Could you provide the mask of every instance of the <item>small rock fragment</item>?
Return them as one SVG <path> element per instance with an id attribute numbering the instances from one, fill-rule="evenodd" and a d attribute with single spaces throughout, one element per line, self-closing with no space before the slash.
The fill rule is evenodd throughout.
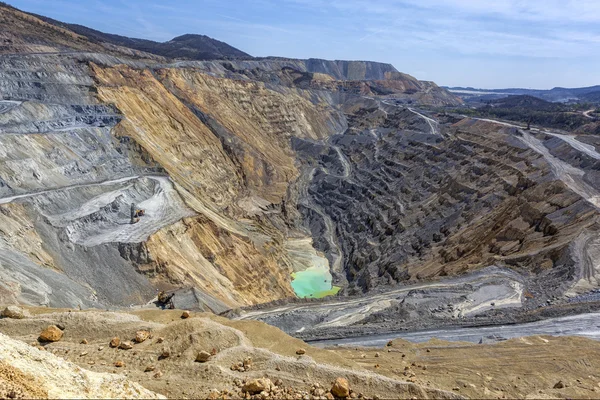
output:
<path id="1" fill-rule="evenodd" d="M 56 325 L 60 330 L 64 331 L 66 329 L 65 325 L 61 323 L 57 323 Z"/>
<path id="2" fill-rule="evenodd" d="M 556 389 L 561 389 L 565 388 L 565 385 L 562 380 L 559 380 L 554 386 L 553 388 Z"/>
<path id="3" fill-rule="evenodd" d="M 155 370 L 155 367 L 151 365 L 149 366 L 147 366 L 144 371 L 145 372 L 150 372 Z"/>
<path id="4" fill-rule="evenodd" d="M 124 350 L 128 350 L 133 348 L 133 346 L 131 342 L 127 341 L 120 343 L 119 348 Z"/>
<path id="5" fill-rule="evenodd" d="M 272 384 L 269 378 L 261 378 L 259 379 L 254 379 L 247 382 L 243 386 L 242 390 L 251 394 L 257 394 L 269 389 Z"/>
<path id="6" fill-rule="evenodd" d="M 148 339 L 150 337 L 150 333 L 149 331 L 141 330 L 139 331 L 137 331 L 136 334 L 134 341 L 137 343 L 141 343 Z"/>
<path id="7" fill-rule="evenodd" d="M 170 357 L 171 354 L 169 349 L 163 349 L 162 354 L 161 352 L 161 356 L 162 358 L 166 358 Z"/>
<path id="8" fill-rule="evenodd" d="M 339 377 L 334 380 L 330 393 L 336 397 L 340 397 L 344 398 L 348 396 L 349 396 L 350 391 L 349 384 L 346 378 Z"/>
<path id="9" fill-rule="evenodd" d="M 299 348 L 296 352 L 297 355 L 302 355 L 306 353 L 306 350 L 303 348 Z"/>
<path id="10" fill-rule="evenodd" d="M 121 342 L 119 337 L 114 337 L 110 342 L 110 347 L 114 348 L 119 346 Z"/>
<path id="11" fill-rule="evenodd" d="M 164 338 L 162 337 L 158 337 L 157 339 L 157 343 L 162 343 L 164 340 Z"/>
<path id="12" fill-rule="evenodd" d="M 82 344 L 87 345 L 88 343 L 87 338 L 86 340 L 85 338 L 81 340 L 80 344 Z"/>
<path id="13" fill-rule="evenodd" d="M 184 310 L 181 316 L 182 319 L 186 319 L 190 317 L 190 312 L 186 310 L 185 312 Z"/>
<path id="14" fill-rule="evenodd" d="M 211 354 L 206 351 L 202 350 L 204 351 L 201 351 L 197 354 L 196 361 L 199 362 L 203 363 L 209 361 Z"/>
<path id="15" fill-rule="evenodd" d="M 114 363 L 114 366 L 120 368 L 125 366 L 123 365 L 125 365 L 123 361 L 119 360 Z"/>

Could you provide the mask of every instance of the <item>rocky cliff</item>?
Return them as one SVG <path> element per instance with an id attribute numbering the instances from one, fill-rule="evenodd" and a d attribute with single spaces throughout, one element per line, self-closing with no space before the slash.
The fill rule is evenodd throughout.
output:
<path id="1" fill-rule="evenodd" d="M 587 239 L 596 233 L 596 163 L 600 156 L 588 146 L 549 132 L 523 133 L 517 127 L 432 113 L 421 107 L 458 104 L 459 100 L 433 83 L 422 82 L 384 63 L 277 59 L 175 61 L 112 46 L 107 47 L 17 10 L 0 7 L 5 27 L 4 55 L 0 60 L 0 248 L 0 296 L 3 301 L 56 306 L 119 306 L 151 302 L 158 289 L 179 290 L 178 305 L 216 311 L 302 296 L 319 297 L 335 293 L 355 294 L 410 281 L 459 274 L 493 265 L 515 268 L 535 275 L 528 290 L 557 294 L 569 290 L 582 293 L 597 275 L 581 255 L 595 250 Z M 146 213 L 132 221 L 131 206 Z"/>

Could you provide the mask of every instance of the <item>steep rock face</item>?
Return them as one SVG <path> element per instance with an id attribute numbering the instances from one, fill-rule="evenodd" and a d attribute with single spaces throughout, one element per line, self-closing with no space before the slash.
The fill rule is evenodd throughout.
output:
<path id="1" fill-rule="evenodd" d="M 240 82 L 213 78 L 193 70 L 177 69 L 156 70 L 157 81 L 149 71 L 141 71 L 122 66 L 107 68 L 93 66 L 100 99 L 118 108 L 125 116 L 115 130 L 120 137 L 130 137 L 167 171 L 180 188 L 188 205 L 197 212 L 208 216 L 212 223 L 190 220 L 182 226 L 174 226 L 153 236 L 146 247 L 158 268 L 150 268 L 164 275 L 170 284 L 193 284 L 209 293 L 222 304 L 233 306 L 294 296 L 290 286 L 290 257 L 284 245 L 287 234 L 288 217 L 283 209 L 289 186 L 298 176 L 294 154 L 290 147 L 290 139 L 297 136 L 317 140 L 322 139 L 343 127 L 344 119 L 329 104 L 330 99 L 308 92 L 282 88 L 284 93 L 268 89 L 260 82 Z M 252 218 L 246 221 L 237 221 L 239 217 Z M 292 214 L 295 207 L 292 201 L 289 209 Z"/>
<path id="2" fill-rule="evenodd" d="M 307 72 L 320 73 L 329 75 L 338 80 L 381 80 L 386 79 L 393 74 L 399 72 L 390 64 L 366 61 L 349 61 L 337 60 L 333 61 L 318 59 L 309 59 L 304 61 Z"/>
<path id="3" fill-rule="evenodd" d="M 190 284 L 222 302 L 222 305 L 208 305 L 213 309 L 217 310 L 275 300 L 295 296 L 289 284 L 289 271 L 281 267 L 276 246 L 272 244 L 263 248 L 255 246 L 250 240 L 218 227 L 206 217 L 197 217 L 193 219 L 186 219 L 156 233 L 147 241 L 147 248 L 163 277 L 167 278 L 170 283 L 175 286 Z"/>
<path id="4" fill-rule="evenodd" d="M 304 60 L 300 59 L 292 59 L 273 57 L 259 58 L 248 60 L 209 61 L 195 62 L 184 62 L 183 65 L 192 65 L 201 66 L 201 69 L 224 73 L 224 69 L 230 72 L 254 73 L 267 72 L 277 72 L 288 69 L 304 73 L 312 73 L 329 77 L 335 80 L 383 80 L 398 76 L 399 72 L 390 64 L 367 61 L 349 61 L 313 59 Z"/>
<path id="5" fill-rule="evenodd" d="M 329 104 L 330 99 L 316 93 L 299 90 L 281 88 L 277 91 L 268 89 L 260 82 L 245 82 L 213 78 L 197 71 L 184 69 L 168 69 L 158 71 L 159 79 L 179 97 L 198 111 L 227 148 L 240 169 L 244 179 L 244 184 L 252 196 L 259 196 L 272 203 L 281 203 L 289 184 L 299 176 L 295 164 L 295 156 L 290 147 L 290 139 L 294 137 L 321 140 L 338 130 L 343 129 L 343 118 Z"/>
<path id="6" fill-rule="evenodd" d="M 264 82 L 270 86 L 276 85 L 306 89 L 324 91 L 335 98 L 338 103 L 342 103 L 356 96 L 387 96 L 407 102 L 439 106 L 444 105 L 457 105 L 462 104 L 462 100 L 445 89 L 430 81 L 420 81 L 412 76 L 398 71 L 390 65 L 370 62 L 355 61 L 332 61 L 320 60 L 314 65 L 308 60 L 269 58 L 265 59 L 191 62 L 180 62 L 177 66 L 196 67 L 215 75 L 234 79 L 255 80 Z M 351 65 L 363 66 L 358 68 L 361 72 L 348 73 L 348 69 L 352 70 Z M 376 70 L 380 73 L 367 73 L 371 70 Z M 315 65 L 321 66 L 316 69 Z"/>
<path id="7" fill-rule="evenodd" d="M 169 69 L 138 69 L 122 65 L 110 67 L 117 59 L 96 55 L 77 54 L 61 56 L 52 54 L 15 57 L 2 60 L 5 69 L 0 76 L 0 87 L 6 99 L 0 102 L 0 138 L 4 151 L 0 153 L 0 193 L 3 203 L 22 203 L 21 215 L 11 215 L 8 205 L 2 261 L 3 297 L 10 302 L 63 306 L 143 303 L 151 298 L 152 286 L 197 286 L 197 300 L 215 310 L 294 296 L 290 285 L 293 256 L 285 245 L 288 234 L 308 238 L 298 224 L 293 197 L 288 200 L 288 189 L 299 175 L 290 140 L 293 136 L 319 140 L 344 129 L 344 117 L 331 106 L 332 98 L 325 93 L 281 87 L 274 90 L 259 82 L 238 82 L 204 76 L 197 71 Z M 131 202 L 148 211 L 138 224 L 129 225 L 129 211 Z M 195 214 L 205 215 L 209 220 L 191 219 L 183 225 L 177 221 Z M 207 258 L 198 257 L 208 248 Z M 89 60 L 103 62 L 103 68 Z M 30 239 L 37 247 L 26 246 Z"/>
<path id="8" fill-rule="evenodd" d="M 148 70 L 140 71 L 123 66 L 102 69 L 92 64 L 94 75 L 100 85 L 98 89 L 99 98 L 104 102 L 114 104 L 125 116 L 119 127 L 119 134 L 131 137 L 138 143 L 177 181 L 191 192 L 205 199 L 218 208 L 224 208 L 236 197 L 241 185 L 241 177 L 235 172 L 235 167 L 224 151 L 220 142 L 204 124 L 183 104 L 160 84 Z"/>

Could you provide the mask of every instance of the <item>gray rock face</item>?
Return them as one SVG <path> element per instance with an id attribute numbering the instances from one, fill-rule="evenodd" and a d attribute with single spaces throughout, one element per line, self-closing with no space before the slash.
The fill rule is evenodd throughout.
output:
<path id="1" fill-rule="evenodd" d="M 327 74 L 339 80 L 382 80 L 386 79 L 386 73 L 397 73 L 398 71 L 390 64 L 366 61 L 346 61 L 338 60 L 334 61 L 318 59 L 309 59 L 304 61 L 308 72 L 313 72 Z"/>
<path id="2" fill-rule="evenodd" d="M 539 279 L 552 279 L 552 284 L 547 283 L 545 291 L 564 291 L 575 276 L 575 258 L 565 244 L 558 251 L 552 244 L 561 237 L 574 237 L 570 227 L 583 215 L 597 215 L 594 205 L 555 180 L 544 160 L 531 163 L 540 156 L 522 143 L 516 130 L 498 126 L 457 126 L 450 129 L 436 123 L 429 124 L 428 117 L 401 106 L 383 105 L 386 115 L 366 102 L 364 108 L 349 117 L 349 131 L 333 138 L 330 145 L 317 145 L 295 141 L 295 149 L 313 170 L 305 200 L 300 202 L 300 208 L 320 250 L 328 254 L 331 264 L 342 255 L 342 265 L 334 269 L 334 282 L 348 286 L 348 294 L 367 292 L 378 286 L 455 273 L 487 265 L 494 259 L 539 271 L 545 257 L 556 259 L 553 276 L 541 274 Z M 592 171 L 594 164 L 562 140 L 550 138 L 544 142 L 549 151 L 582 171 Z"/>
<path id="3" fill-rule="evenodd" d="M 166 205 L 170 200 L 168 181 L 139 177 L 154 169 L 134 166 L 129 157 L 131 146 L 116 141 L 111 132 L 120 119 L 118 111 L 110 106 L 98 104 L 93 95 L 93 84 L 88 67 L 73 57 L 56 55 L 6 56 L 1 60 L 0 91 L 5 99 L 0 105 L 0 204 L 17 202 L 24 205 L 46 250 L 60 270 L 55 270 L 40 266 L 19 252 L 24 250 L 4 239 L 0 241 L 0 271 L 2 292 L 12 292 L 15 284 L 21 288 L 9 298 L 23 303 L 56 307 L 123 305 L 146 302 L 155 293 L 147 278 L 137 272 L 130 262 L 121 257 L 116 241 L 141 241 L 157 229 L 192 212 L 188 210 L 182 214 Z M 143 203 L 156 206 L 156 213 L 142 224 L 130 226 L 124 212 L 130 202 Z M 170 213 L 171 219 L 164 219 L 160 212 Z M 121 231 L 130 238 L 118 238 Z M 5 210 L 9 219 L 16 216 Z M 179 199 L 179 208 L 186 210 Z M 159 183 L 165 184 L 165 192 Z"/>

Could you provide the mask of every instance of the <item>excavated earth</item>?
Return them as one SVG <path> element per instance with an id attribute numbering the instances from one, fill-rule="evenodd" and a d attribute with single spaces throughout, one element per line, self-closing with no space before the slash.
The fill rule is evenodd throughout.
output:
<path id="1" fill-rule="evenodd" d="M 205 61 L 171 60 L 127 48 L 105 45 L 0 4 L 0 259 L 0 303 L 75 309 L 138 310 L 136 316 L 107 313 L 48 314 L 24 321 L 0 320 L 0 332 L 31 342 L 45 325 L 68 320 L 74 335 L 47 347 L 72 360 L 109 373 L 117 355 L 131 367 L 131 378 L 157 393 L 176 396 L 208 396 L 208 386 L 194 389 L 196 374 L 205 374 L 216 390 L 230 390 L 235 375 L 226 365 L 250 351 L 260 366 L 256 375 L 288 371 L 276 376 L 298 388 L 317 376 L 328 386 L 342 368 L 359 391 L 382 397 L 390 387 L 402 395 L 440 397 L 462 395 L 509 396 L 589 396 L 598 372 L 576 345 L 596 349 L 596 342 L 570 338 L 516 339 L 492 346 L 441 344 L 448 358 L 473 357 L 475 369 L 489 363 L 492 379 L 463 384 L 454 379 L 463 367 L 448 370 L 452 375 L 406 387 L 404 371 L 393 376 L 382 359 L 375 376 L 355 359 L 361 350 L 307 351 L 308 357 L 294 358 L 295 348 L 304 344 L 254 320 L 261 320 L 305 340 L 355 338 L 355 345 L 367 344 L 373 335 L 391 338 L 414 331 L 516 324 L 513 337 L 527 334 L 522 323 L 571 316 L 590 322 L 600 306 L 599 278 L 600 142 L 598 138 L 430 111 L 460 104 L 460 99 L 431 82 L 420 81 L 386 64 L 356 61 L 265 59 Z M 128 337 L 144 327 L 165 335 L 178 346 L 165 363 L 165 379 L 147 380 L 142 365 L 156 358 L 159 350 L 148 341 L 133 351 L 94 352 L 77 348 L 82 335 L 99 346 L 117 331 Z M 506 378 L 506 364 L 491 364 L 491 355 L 508 345 L 507 360 L 530 346 L 548 363 L 525 386 Z M 179 322 L 174 314 L 157 312 L 155 301 L 158 290 L 175 292 L 175 307 L 227 315 L 232 321 L 210 315 Z M 194 360 L 196 332 L 208 332 L 221 364 L 201 368 Z M 560 380 L 559 371 L 569 382 L 564 392 L 548 392 L 551 380 Z M 131 205 L 146 212 L 135 225 L 130 223 Z M 390 368 L 401 368 L 403 360 L 390 356 Z M 98 360 L 78 358 L 84 352 L 97 354 Z M 404 344 L 416 356 L 421 346 Z M 452 392 L 429 390 L 426 383 Z M 453 338 L 476 337 L 466 332 Z"/>
<path id="2" fill-rule="evenodd" d="M 419 102 L 436 105 L 459 104 L 460 100 L 431 82 L 421 82 L 387 64 L 357 61 L 291 60 L 274 58 L 230 61 L 176 61 L 112 45 L 103 45 L 2 4 L 0 18 L 3 25 L 0 72 L 0 302 L 58 307 L 107 308 L 151 304 L 158 290 L 176 291 L 176 306 L 217 312 L 300 296 L 322 296 L 335 293 L 341 288 L 332 285 L 332 271 L 336 282 L 344 275 L 346 247 L 332 242 L 336 249 L 322 249 L 322 236 L 314 233 L 310 209 L 320 211 L 332 236 L 337 228 L 312 193 L 320 176 L 306 172 L 312 165 L 295 146 L 300 142 L 331 147 L 332 157 L 340 157 L 342 175 L 351 172 L 342 149 L 333 142 L 348 131 L 349 115 L 345 107 L 365 95 L 389 93 L 405 102 Z M 146 211 L 137 224 L 130 224 L 130 205 Z M 319 288 L 312 287 L 321 278 Z"/>

